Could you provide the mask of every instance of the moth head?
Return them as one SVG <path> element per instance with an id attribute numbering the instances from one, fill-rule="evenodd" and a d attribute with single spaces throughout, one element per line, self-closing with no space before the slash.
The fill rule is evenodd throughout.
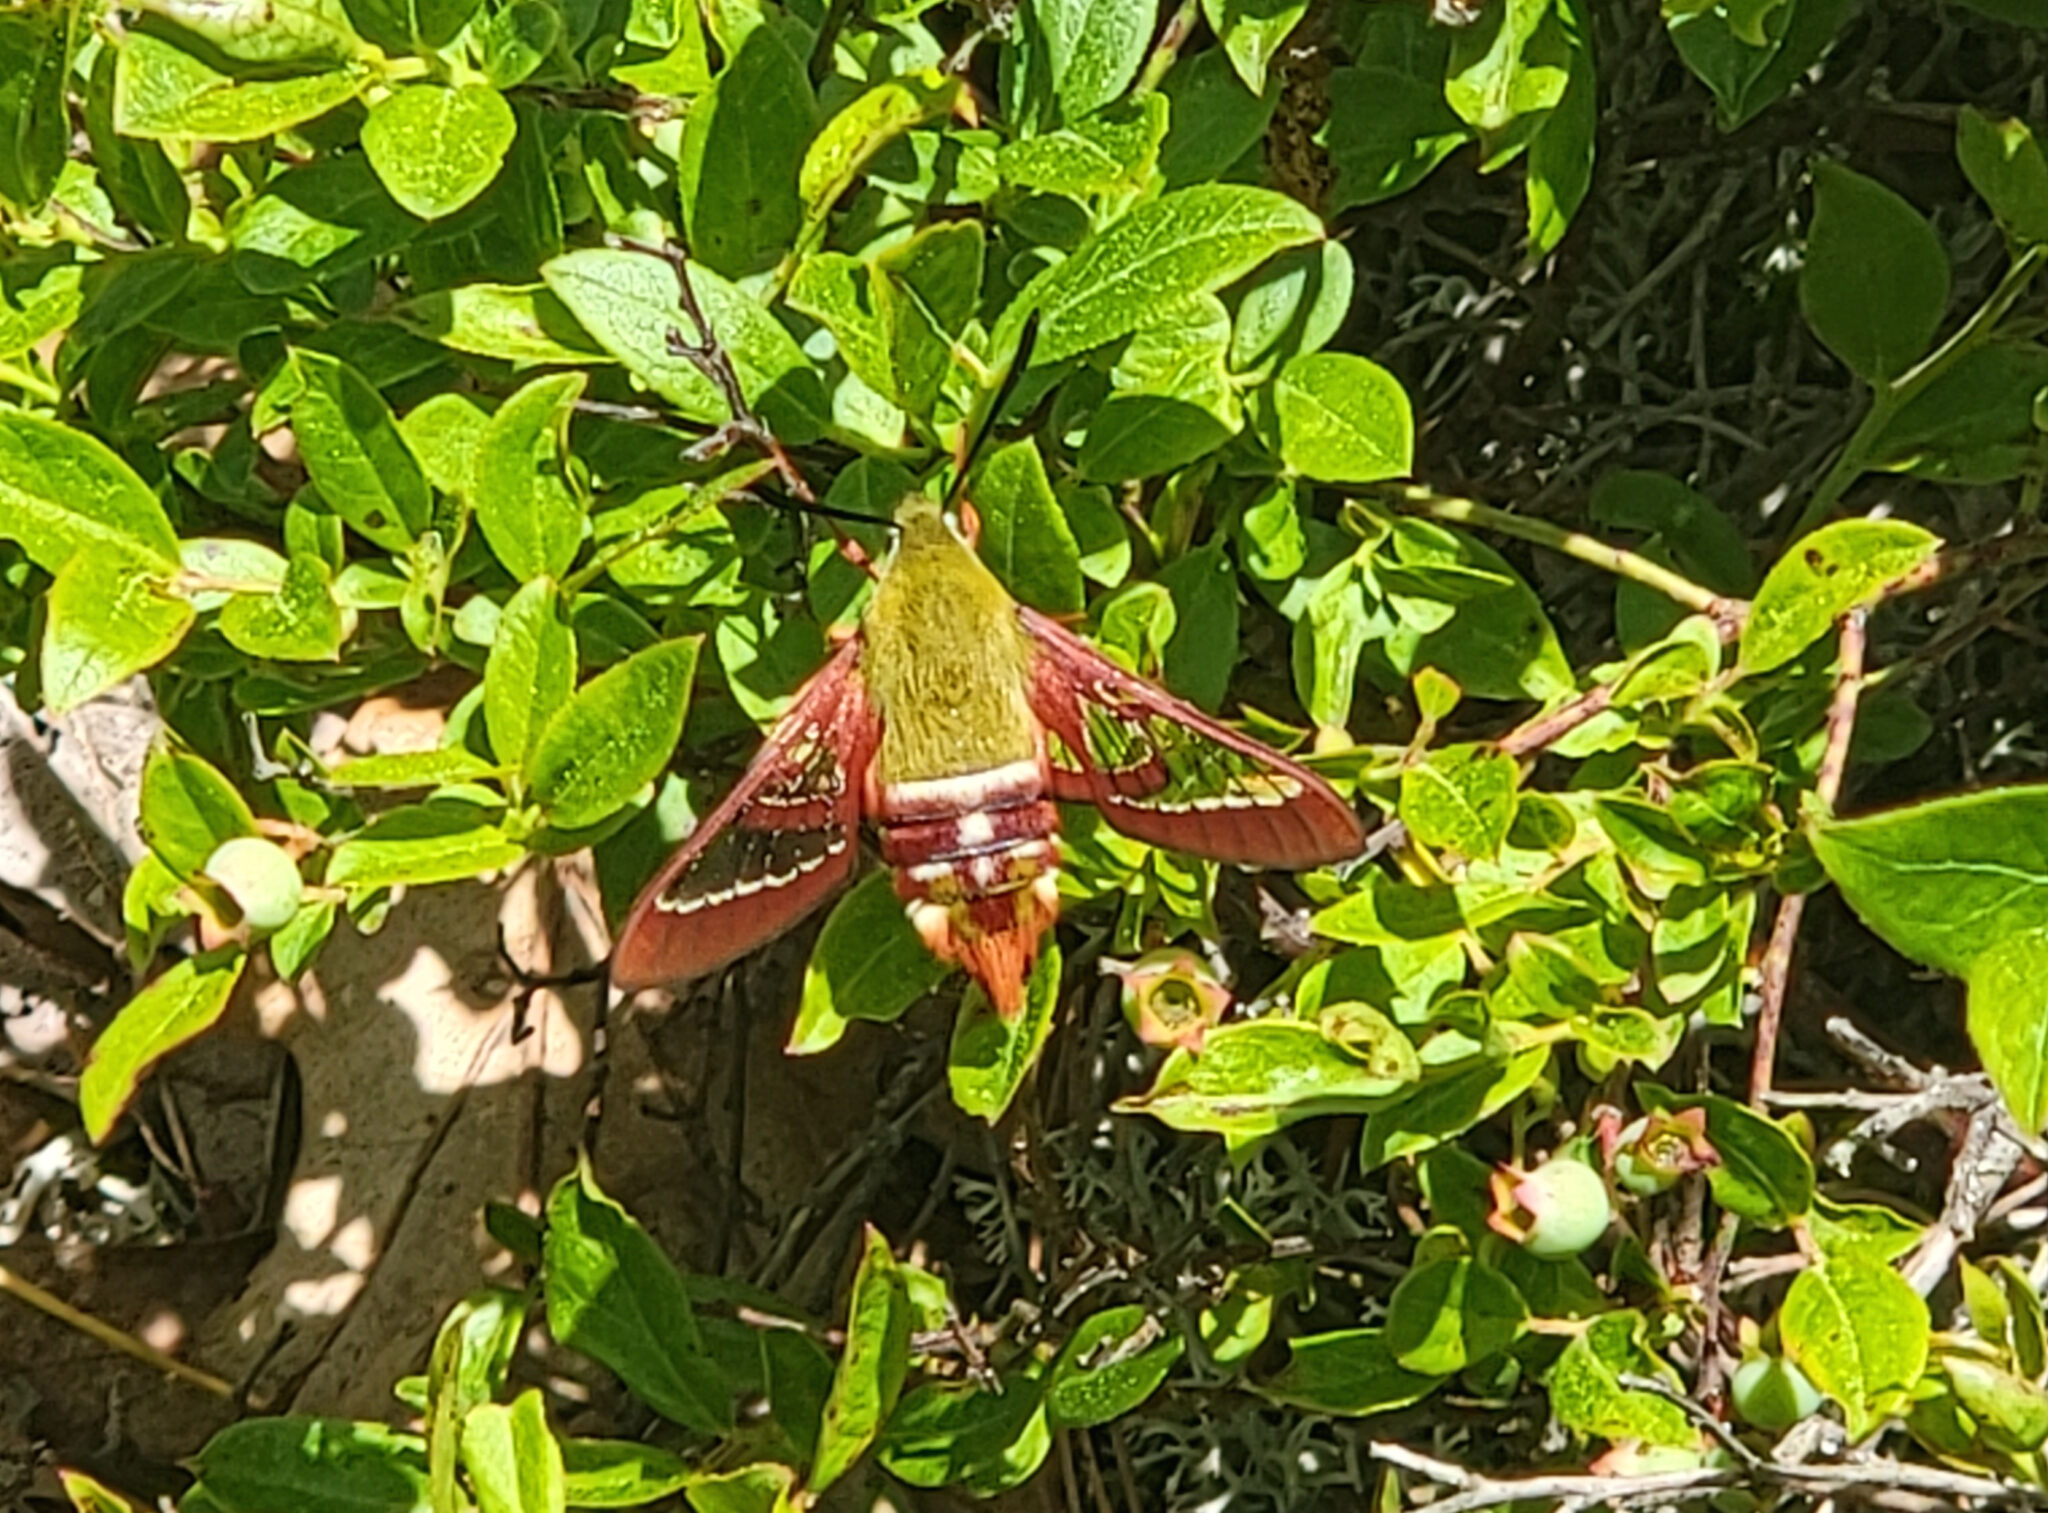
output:
<path id="1" fill-rule="evenodd" d="M 959 504 L 957 516 L 949 516 L 941 504 L 925 495 L 913 493 L 905 496 L 898 504 L 893 517 L 898 536 L 899 550 L 920 551 L 956 543 L 974 550 L 979 533 L 979 515 L 964 498 Z"/>

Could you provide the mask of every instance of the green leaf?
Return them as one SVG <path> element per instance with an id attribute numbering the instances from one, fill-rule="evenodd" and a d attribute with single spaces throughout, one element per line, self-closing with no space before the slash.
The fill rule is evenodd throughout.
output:
<path id="1" fill-rule="evenodd" d="M 112 548 L 76 552 L 66 561 L 48 592 L 40 662 L 42 693 L 53 713 L 76 708 L 163 660 L 179 646 L 196 615 L 191 601 L 169 590 L 169 575 L 155 559 Z"/>
<path id="2" fill-rule="evenodd" d="M 0 360 L 12 360 L 30 351 L 49 336 L 71 325 L 78 317 L 85 303 L 81 285 L 85 269 L 76 264 L 61 264 L 48 269 L 36 284 L 9 291 L 0 290 Z M 0 488 L 5 486 L 5 479 L 0 477 Z"/>
<path id="3" fill-rule="evenodd" d="M 648 647 L 585 683 L 543 728 L 526 771 L 530 790 L 556 827 L 578 829 L 599 822 L 620 808 L 661 772 L 679 740 L 702 638 L 688 637 Z"/>
<path id="4" fill-rule="evenodd" d="M 1238 302 L 1233 321 L 1228 361 L 1233 370 L 1242 373 L 1322 349 L 1337 334 L 1350 310 L 1355 284 L 1355 268 L 1349 247 L 1340 242 L 1328 241 L 1280 254 L 1252 277 Z"/>
<path id="5" fill-rule="evenodd" d="M 1517 761 L 1482 744 L 1468 744 L 1439 748 L 1422 754 L 1422 758 L 1402 770 L 1398 813 L 1414 838 L 1426 846 L 1453 852 L 1468 860 L 1491 859 L 1505 840 L 1514 815 L 1519 773 Z"/>
<path id="6" fill-rule="evenodd" d="M 254 142 L 317 117 L 356 95 L 367 75 L 354 65 L 282 78 L 244 78 L 218 71 L 190 53 L 146 32 L 130 31 L 120 45 L 114 72 L 114 124 L 121 135 L 133 138 Z"/>
<path id="7" fill-rule="evenodd" d="M 1927 1305 L 1907 1282 L 1889 1268 L 1851 1256 L 1841 1256 L 1820 1267 L 1803 1269 L 1795 1276 L 1779 1313 L 1778 1326 L 1785 1354 L 1822 1391 L 1842 1406 L 1851 1437 L 1861 1439 L 1870 1433 L 1890 1410 L 1904 1407 L 1905 1393 L 1918 1381 L 1928 1356 L 1930 1322 Z"/>
<path id="8" fill-rule="evenodd" d="M 636 1441 L 574 1438 L 560 1441 L 567 1503 L 576 1508 L 638 1507 L 668 1497 L 689 1485 L 696 1477 L 688 1462 L 673 1452 Z"/>
<path id="9" fill-rule="evenodd" d="M 89 1138 L 98 1144 L 107 1138 L 150 1065 L 212 1026 L 222 1015 L 247 962 L 246 952 L 239 946 L 230 946 L 179 961 L 130 999 L 96 1039 L 79 1083 L 80 1109 Z"/>
<path id="10" fill-rule="evenodd" d="M 989 1497 L 1027 1481 L 1045 1460 L 1053 1441 L 1040 1380 L 1004 1378 L 999 1391 L 930 1381 L 907 1393 L 884 1431 L 877 1458 L 887 1472 L 912 1486 L 928 1489 L 958 1484 L 977 1496 Z"/>
<path id="11" fill-rule="evenodd" d="M 773 266 L 794 243 L 804 217 L 798 182 L 815 122 L 816 105 L 802 55 L 783 23 L 769 22 L 750 31 L 711 89 L 691 104 L 675 172 L 685 238 L 693 258 L 725 277 L 737 279 Z"/>
<path id="12" fill-rule="evenodd" d="M 2023 243 L 2048 242 L 2048 161 L 2029 127 L 2013 118 L 1994 119 L 1966 104 L 1958 117 L 1957 157 L 1968 179 L 2011 235 Z"/>
<path id="13" fill-rule="evenodd" d="M 592 337 L 687 419 L 718 425 L 731 418 L 723 396 L 692 362 L 668 349 L 667 336 L 672 329 L 691 342 L 700 338 L 681 309 L 674 273 L 664 261 L 641 253 L 593 249 L 567 253 L 541 268 L 548 285 Z M 796 341 L 764 306 L 706 267 L 691 266 L 692 287 L 712 329 L 733 360 L 743 395 L 785 445 L 800 446 L 816 440 L 830 422 L 830 410 L 815 372 Z"/>
<path id="14" fill-rule="evenodd" d="M 332 851 L 324 880 L 330 886 L 360 889 L 448 882 L 467 879 L 508 867 L 525 855 L 525 848 L 508 836 L 491 818 L 493 811 L 452 797 L 391 809 Z"/>
<path id="15" fill-rule="evenodd" d="M 299 1513 L 361 1513 L 372 1509 L 398 1513 L 425 1513 L 429 1505 L 424 1447 L 419 1437 L 367 1422 L 294 1416 L 246 1418 L 216 1433 L 192 1460 L 198 1476 L 197 1488 L 215 1509 L 292 1509 Z"/>
<path id="16" fill-rule="evenodd" d="M 947 978 L 953 969 L 930 953 L 911 926 L 888 871 L 876 871 L 863 879 L 834 905 L 812 951 L 805 973 L 801 1006 L 786 1049 L 796 1055 L 816 1054 L 837 1043 L 849 1020 L 893 1021 Z"/>
<path id="17" fill-rule="evenodd" d="M 464 353 L 507 360 L 517 368 L 538 364 L 588 364 L 605 360 L 606 354 L 545 285 L 511 285 L 480 282 L 418 295 L 393 309 L 392 316 L 408 330 Z M 480 414 L 472 396 L 448 392 L 433 397 L 407 414 L 400 426 L 409 441 L 414 441 L 413 417 L 435 405 L 459 404 Z M 429 475 L 444 492 L 454 492 L 430 467 Z"/>
<path id="18" fill-rule="evenodd" d="M 2048 1438 L 2048 1393 L 2023 1377 L 1958 1352 L 1943 1355 L 1941 1365 L 1961 1406 L 1976 1421 L 1988 1444 L 2010 1452 L 2027 1453 L 2038 1449 Z"/>
<path id="19" fill-rule="evenodd" d="M 1291 470 L 1321 482 L 1366 483 L 1407 475 L 1412 469 L 1413 419 L 1406 393 L 1394 376 L 1365 358 L 1345 353 L 1315 353 L 1291 359 L 1276 380 L 1275 400 L 1280 426 L 1280 457 Z"/>
<path id="20" fill-rule="evenodd" d="M 1078 611 L 1084 603 L 1079 549 L 1053 491 L 1035 442 L 1029 437 L 992 450 L 975 471 L 969 492 L 983 521 L 978 554 L 1017 599 L 1054 615 Z"/>
<path id="21" fill-rule="evenodd" d="M 1972 962 L 1967 972 L 1967 1018 L 1970 1035 L 1986 1071 L 2021 1127 L 2035 1133 L 2048 1126 L 2048 933 L 2037 930 L 1995 942 Z"/>
<path id="22" fill-rule="evenodd" d="M 504 1289 L 484 1288 L 463 1299 L 444 1317 L 427 1360 L 425 1407 L 429 1473 L 435 1507 L 454 1506 L 457 1493 L 456 1480 L 465 1421 L 472 1409 L 494 1401 L 502 1392 L 511 1362 L 519 1347 L 528 1309 L 527 1296 Z"/>
<path id="23" fill-rule="evenodd" d="M 1963 978 L 1986 953 L 2007 940 L 2048 930 L 2048 784 L 2015 784 L 1984 791 L 1943 797 L 1847 819 L 1810 817 L 1807 828 L 1818 860 L 1854 910 L 1886 942 L 1913 960 Z"/>
<path id="24" fill-rule="evenodd" d="M 1283 249 L 1318 240 L 1322 224 L 1308 208 L 1276 192 L 1239 185 L 1203 185 L 1176 192 L 1139 206 L 1089 239 L 1038 284 L 1035 305 L 1043 313 L 1032 363 L 1048 364 L 1132 334 L 1159 308 L 1225 287 Z M 1018 302 L 1003 318 L 1021 323 L 1024 313 Z"/>
<path id="25" fill-rule="evenodd" d="M 1741 638 L 1741 662 L 1751 672 L 1765 672 L 1786 663 L 1827 634 L 1838 616 L 1875 598 L 1884 588 L 1926 561 L 1940 547 L 1940 540 L 1925 529 L 1905 521 L 1864 519 L 1837 521 L 1798 540 L 1769 572 L 1753 603 Z"/>
<path id="26" fill-rule="evenodd" d="M 1454 31 L 1443 88 L 1445 100 L 1463 121 L 1486 137 L 1505 138 L 1514 127 L 1525 129 L 1562 99 L 1569 79 L 1564 36 L 1553 13 L 1553 0 L 1507 0 L 1499 11 L 1485 13 L 1480 24 Z M 1497 141 L 1486 154 L 1488 165 L 1503 161 L 1507 153 Z"/>
<path id="27" fill-rule="evenodd" d="M 404 85 L 372 106 L 361 131 L 361 144 L 374 170 L 397 202 L 414 215 L 430 221 L 452 214 L 480 196 L 500 174 L 519 127 L 512 108 L 497 90 L 483 83 L 453 88 L 432 84 Z"/>
<path id="28" fill-rule="evenodd" d="M 1364 1328 L 1301 1336 L 1289 1342 L 1289 1362 L 1275 1377 L 1256 1386 L 1260 1394 L 1290 1406 L 1346 1417 L 1361 1417 L 1405 1407 L 1424 1398 L 1438 1386 L 1440 1379 L 1409 1371 L 1395 1360 L 1383 1328 Z"/>
<path id="29" fill-rule="evenodd" d="M 1508 1348 L 1521 1334 L 1528 1310 L 1519 1293 L 1503 1274 L 1466 1256 L 1443 1256 L 1410 1270 L 1396 1285 L 1389 1299 L 1385 1343 L 1395 1363 L 1406 1371 L 1427 1377 L 1446 1377 L 1482 1363 Z"/>
<path id="30" fill-rule="evenodd" d="M 1420 1070 L 1412 1047 L 1398 1030 L 1379 1039 L 1363 1057 L 1355 1044 L 1338 1044 L 1315 1026 L 1287 1020 L 1271 1019 L 1223 1025 L 1207 1033 L 1199 1057 L 1178 1049 L 1169 1055 L 1146 1093 L 1118 1101 L 1118 1112 L 1149 1115 L 1177 1130 L 1221 1133 L 1236 1143 L 1268 1135 L 1291 1124 L 1326 1115 L 1366 1112 L 1416 1080 Z"/>
<path id="31" fill-rule="evenodd" d="M 963 1111 L 993 1124 L 1005 1113 L 1036 1063 L 1051 1032 L 1058 1005 L 1061 957 L 1057 944 L 1048 938 L 1027 982 L 1022 1007 L 1014 1018 L 1003 1018 L 980 991 L 970 992 L 958 1010 L 948 1055 L 948 1076 L 954 1102 Z"/>
<path id="32" fill-rule="evenodd" d="M 1940 324 L 1951 288 L 1948 257 L 1932 227 L 1909 203 L 1886 186 L 1825 159 L 1815 164 L 1815 211 L 1799 285 L 1801 311 L 1819 339 L 1859 377 L 1873 385 L 1900 375 L 1926 352 Z"/>
<path id="33" fill-rule="evenodd" d="M 1969 980 L 1969 1029 L 1985 1066 L 2023 1126 L 2039 1130 L 2048 1120 L 2048 1051 L 2038 1010 L 2037 963 L 2048 954 L 2048 787 L 2016 785 L 1895 808 L 1848 820 L 1810 818 L 1807 828 L 1816 856 L 1852 908 L 1885 941 L 1915 961 Z"/>
<path id="34" fill-rule="evenodd" d="M 401 555 L 427 527 L 431 517 L 432 498 L 422 471 L 403 441 L 393 415 L 375 386 L 353 366 L 327 353 L 295 348 L 291 359 L 302 387 L 290 404 L 292 426 L 309 473 L 327 506 L 370 542 Z"/>
<path id="35" fill-rule="evenodd" d="M 324 559 L 297 554 L 289 560 L 282 583 L 271 593 L 237 593 L 222 607 L 219 618 L 220 632 L 230 644 L 254 657 L 288 661 L 336 661 L 347 632 L 348 619 L 334 597 L 331 571 Z"/>
<path id="36" fill-rule="evenodd" d="M 935 69 L 886 80 L 858 95 L 829 119 L 804 151 L 797 180 L 804 216 L 818 223 L 855 182 L 859 174 L 876 153 L 914 127 L 949 116 L 961 96 L 962 84 Z"/>
<path id="37" fill-rule="evenodd" d="M 498 620 L 486 663 L 484 681 L 484 714 L 492 750 L 501 762 L 523 771 L 542 730 L 573 694 L 577 662 L 576 642 L 558 586 L 550 579 L 542 578 L 527 583 L 508 603 Z"/>
<path id="38" fill-rule="evenodd" d="M 183 30 L 207 42 L 224 57 L 238 61 L 274 65 L 291 63 L 344 62 L 364 51 L 341 0 L 144 0 L 134 8 L 168 19 Z"/>
<path id="39" fill-rule="evenodd" d="M 17 541 L 33 562 L 54 575 L 81 549 L 116 552 L 149 561 L 168 573 L 180 564 L 179 542 L 158 498 L 120 457 L 98 440 L 56 422 L 16 411 L 0 411 L 0 537 Z"/>
<path id="40" fill-rule="evenodd" d="M 483 1403 L 470 1410 L 461 1427 L 462 1458 L 481 1513 L 560 1513 L 568 1507 L 562 1452 L 547 1423 L 541 1390 L 531 1387 L 508 1404 Z"/>
<path id="41" fill-rule="evenodd" d="M 1088 115 L 1121 96 L 1137 74 L 1157 23 L 1157 0 L 1033 0 L 1028 9 L 1029 24 L 1040 30 L 1053 93 L 1068 120 Z"/>
<path id="42" fill-rule="evenodd" d="M 1735 6 L 1733 15 L 1717 7 L 1681 13 L 1675 8 L 1667 10 L 1667 21 L 1675 47 L 1686 63 L 1715 93 L 1722 131 L 1732 132 L 1787 93 L 1827 51 L 1854 10 L 1851 0 L 1788 0 L 1781 6 Z M 1769 18 L 1768 36 L 1760 23 Z"/>
<path id="43" fill-rule="evenodd" d="M 0 116 L 9 126 L 0 140 L 0 197 L 27 211 L 39 211 L 57 185 L 65 164 L 71 136 L 65 89 L 72 67 L 77 13 L 68 6 L 53 6 L 37 9 L 19 9 L 0 17 Z"/>
<path id="44" fill-rule="evenodd" d="M 257 834 L 254 816 L 236 788 L 205 759 L 175 743 L 168 735 L 159 735 L 146 757 L 140 779 L 139 822 L 143 836 L 157 856 L 182 880 L 198 874 L 219 846 L 228 839 Z"/>
<path id="45" fill-rule="evenodd" d="M 1159 171 L 1166 188 L 1173 189 L 1210 182 L 1224 175 L 1262 139 L 1276 108 L 1278 90 L 1261 95 L 1247 90 L 1219 49 L 1204 48 L 1183 56 L 1167 75 L 1159 91 L 1170 104 L 1170 125 L 1160 148 Z M 1333 109 L 1339 97 L 1333 86 L 1331 94 Z"/>
<path id="46" fill-rule="evenodd" d="M 670 1420 L 707 1435 L 730 1428 L 732 1392 L 705 1351 L 699 1326 L 681 1275 L 639 1224 L 600 1190 L 586 1162 L 556 1185 L 548 1200 L 545 1245 L 546 1300 L 549 1329 L 559 1343 L 589 1355 L 616 1372 L 637 1398 Z"/>
<path id="47" fill-rule="evenodd" d="M 56 1478 L 75 1513 L 139 1513 L 133 1503 L 85 1473 L 59 1468 Z"/>
<path id="48" fill-rule="evenodd" d="M 1539 1043 L 1504 1055 L 1490 1054 L 1471 1057 L 1443 1070 L 1433 1069 L 1409 1095 L 1370 1112 L 1361 1135 L 1361 1166 L 1371 1171 L 1398 1157 L 1427 1150 L 1473 1127 L 1523 1094 L 1543 1072 L 1551 1057 L 1548 1045 Z"/>
<path id="49" fill-rule="evenodd" d="M 1553 250 L 1564 236 L 1590 188 L 1593 175 L 1599 114 L 1598 79 L 1587 28 L 1577 0 L 1555 0 L 1554 14 L 1568 36 L 1569 55 L 1567 85 L 1554 110 L 1538 126 L 1529 149 L 1527 187 L 1529 257 L 1538 259 Z"/>
<path id="50" fill-rule="evenodd" d="M 1268 67 L 1307 11 L 1306 0 L 1203 0 L 1203 12 L 1242 83 L 1256 95 L 1265 92 Z"/>
<path id="51" fill-rule="evenodd" d="M 1326 209 L 1331 213 L 1396 198 L 1418 184 L 1475 134 L 1446 103 L 1440 68 L 1431 76 L 1409 67 L 1363 66 L 1334 70 L 1329 83 L 1330 115 L 1324 134 L 1327 152 L 1338 176 Z"/>
<path id="52" fill-rule="evenodd" d="M 345 760 L 328 769 L 324 779 L 329 786 L 340 789 L 407 790 L 487 779 L 501 770 L 464 748 L 442 747 L 417 751 L 380 753 Z"/>
<path id="53" fill-rule="evenodd" d="M 1240 618 L 1236 575 L 1222 541 L 1213 541 L 1166 565 L 1158 575 L 1158 585 L 1170 593 L 1175 612 L 1175 626 L 1162 651 L 1162 679 L 1171 691 L 1210 711 L 1219 708 L 1238 662 Z"/>
<path id="54" fill-rule="evenodd" d="M 1062 129 L 1007 143 L 997 152 L 996 165 L 1005 182 L 1024 188 L 1077 197 L 1142 190 L 1157 160 L 1170 121 L 1167 97 L 1157 92 L 1134 99 L 1119 101 Z"/>
<path id="55" fill-rule="evenodd" d="M 798 1513 L 797 1476 L 793 1469 L 778 1464 L 760 1463 L 722 1474 L 698 1473 L 685 1493 L 693 1513 Z"/>
<path id="56" fill-rule="evenodd" d="M 1639 1389 L 1623 1388 L 1620 1376 L 1669 1377 L 1671 1369 L 1639 1342 L 1642 1317 L 1631 1309 L 1599 1315 L 1565 1347 L 1545 1379 L 1552 1412 L 1563 1426 L 1580 1434 L 1618 1440 L 1634 1439 L 1652 1445 L 1692 1448 L 1699 1444 L 1700 1437 L 1678 1404 Z"/>
<path id="57" fill-rule="evenodd" d="M 267 943 L 273 967 L 280 979 L 288 983 L 296 982 L 310 964 L 330 936 L 338 915 L 338 904 L 332 900 L 319 900 L 304 904 L 290 922 L 271 935 Z"/>
<path id="58" fill-rule="evenodd" d="M 478 448 L 475 506 L 478 523 L 494 554 L 517 581 L 562 576 L 576 559 L 584 531 L 586 502 L 569 478 L 569 423 L 587 380 L 583 373 L 570 373 L 534 379 L 508 398 L 490 419 Z"/>
<path id="59" fill-rule="evenodd" d="M 871 1225 L 864 1227 L 861 1258 L 849 1300 L 845 1344 L 832 1380 L 807 1487 L 817 1494 L 840 1478 L 870 1446 L 896 1406 L 908 1369 L 912 1315 L 902 1273 L 880 1232 Z"/>
<path id="60" fill-rule="evenodd" d="M 1085 1317 L 1061 1350 L 1048 1376 L 1045 1402 L 1054 1428 L 1079 1429 L 1107 1423 L 1134 1411 L 1153 1395 L 1185 1352 L 1185 1340 L 1142 1303 L 1105 1309 Z"/>

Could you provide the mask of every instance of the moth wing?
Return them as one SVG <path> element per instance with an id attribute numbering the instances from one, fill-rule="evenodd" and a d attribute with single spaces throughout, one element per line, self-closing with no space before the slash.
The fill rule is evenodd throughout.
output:
<path id="1" fill-rule="evenodd" d="M 1184 701 L 1125 671 L 1050 618 L 1020 605 L 1023 624 L 1035 644 L 1029 700 L 1046 731 L 1054 798 L 1093 803 L 1115 829 L 1140 841 L 1221 861 L 1300 871 L 1350 858 L 1364 850 L 1366 831 L 1356 811 L 1311 770 L 1219 724 Z"/>
<path id="2" fill-rule="evenodd" d="M 611 957 L 611 981 L 628 991 L 700 977 L 741 957 L 801 920 L 847 881 L 857 862 L 863 780 L 876 743 L 876 724 L 859 671 L 860 640 L 855 637 L 805 685 L 732 791 L 643 889 L 627 917 Z"/>

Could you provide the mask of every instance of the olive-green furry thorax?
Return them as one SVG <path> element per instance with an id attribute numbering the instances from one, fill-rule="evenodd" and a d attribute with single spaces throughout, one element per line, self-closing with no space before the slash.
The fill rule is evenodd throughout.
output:
<path id="1" fill-rule="evenodd" d="M 1010 594 L 946 523 L 937 503 L 912 495 L 897 508 L 898 540 L 878 579 L 863 621 L 862 673 L 882 726 L 876 775 L 883 784 L 955 776 L 1030 758 L 1036 752 L 1035 723 L 1026 695 L 1030 647 Z"/>

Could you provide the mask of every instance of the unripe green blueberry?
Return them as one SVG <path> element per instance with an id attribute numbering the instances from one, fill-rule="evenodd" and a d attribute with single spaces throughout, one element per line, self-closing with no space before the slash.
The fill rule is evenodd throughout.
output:
<path id="1" fill-rule="evenodd" d="M 1733 1373 L 1730 1384 L 1732 1404 L 1743 1419 L 1758 1429 L 1779 1433 L 1818 1410 L 1822 1399 L 1819 1391 L 1796 1365 L 1777 1356 L 1754 1355 L 1744 1360 Z"/>
<path id="2" fill-rule="evenodd" d="M 259 836 L 241 836 L 224 841 L 207 861 L 203 871 L 229 894 L 250 926 L 259 930 L 276 930 L 294 917 L 303 899 L 303 883 L 295 861 L 280 846 Z"/>
<path id="3" fill-rule="evenodd" d="M 1496 1207 L 1488 1223 L 1538 1258 L 1559 1259 L 1578 1255 L 1601 1237 L 1613 1219 L 1609 1192 L 1599 1173 L 1582 1161 L 1560 1156 L 1528 1174 L 1497 1174 L 1495 1182 Z"/>

